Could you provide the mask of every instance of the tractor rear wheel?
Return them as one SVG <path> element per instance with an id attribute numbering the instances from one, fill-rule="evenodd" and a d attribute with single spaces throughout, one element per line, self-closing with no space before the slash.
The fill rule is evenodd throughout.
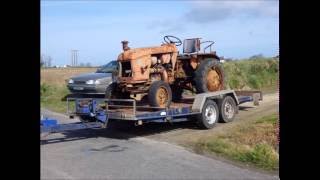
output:
<path id="1" fill-rule="evenodd" d="M 163 81 L 156 81 L 152 83 L 149 89 L 148 95 L 149 103 L 151 106 L 156 107 L 160 107 L 162 108 L 167 107 L 171 104 L 172 98 L 172 92 L 170 87 L 169 84 Z"/>
<path id="2" fill-rule="evenodd" d="M 224 83 L 224 72 L 222 67 L 221 66 L 219 61 L 215 59 L 206 59 L 201 62 L 199 66 L 195 72 L 195 79 L 194 79 L 196 87 L 197 93 L 211 92 L 216 91 L 222 90 L 225 88 Z"/>

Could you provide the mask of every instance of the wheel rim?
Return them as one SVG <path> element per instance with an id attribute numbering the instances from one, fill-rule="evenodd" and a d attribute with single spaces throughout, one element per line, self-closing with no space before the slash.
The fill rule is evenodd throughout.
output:
<path id="1" fill-rule="evenodd" d="M 232 105 L 228 102 L 226 102 L 224 108 L 225 116 L 229 119 L 231 119 L 233 117 L 234 113 L 234 109 Z"/>
<path id="2" fill-rule="evenodd" d="M 160 87 L 157 92 L 156 98 L 157 100 L 158 105 L 161 107 L 165 107 L 168 101 L 168 93 L 166 89 L 162 87 Z"/>
<path id="3" fill-rule="evenodd" d="M 217 114 L 215 107 L 212 105 L 210 105 L 206 107 L 205 112 L 205 117 L 209 125 L 210 124 L 214 124 L 216 122 Z"/>
<path id="4" fill-rule="evenodd" d="M 220 90 L 222 85 L 221 78 L 218 71 L 215 69 L 210 69 L 207 75 L 207 87 L 209 91 L 215 91 Z"/>

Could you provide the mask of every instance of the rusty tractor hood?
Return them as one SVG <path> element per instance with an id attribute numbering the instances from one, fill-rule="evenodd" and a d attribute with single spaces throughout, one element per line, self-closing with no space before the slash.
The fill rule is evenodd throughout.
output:
<path id="1" fill-rule="evenodd" d="M 171 53 L 178 52 L 178 50 L 175 45 L 176 44 L 162 44 L 164 45 L 152 47 L 138 48 L 127 50 L 121 53 L 118 57 L 118 61 L 125 61 L 139 58 L 144 56 L 156 54 L 167 53 Z"/>

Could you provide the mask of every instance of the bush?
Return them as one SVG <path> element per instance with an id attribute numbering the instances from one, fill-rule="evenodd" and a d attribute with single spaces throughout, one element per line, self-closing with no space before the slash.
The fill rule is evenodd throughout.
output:
<path id="1" fill-rule="evenodd" d="M 260 57 L 253 59 L 246 59 L 228 62 L 226 62 L 223 64 L 226 76 L 226 86 L 233 89 L 241 89 L 246 86 L 252 89 L 257 89 L 270 87 L 275 86 L 277 81 L 278 75 L 278 64 L 279 62 L 271 58 Z"/>
<path id="2" fill-rule="evenodd" d="M 261 83 L 259 78 L 255 75 L 250 75 L 252 76 L 249 76 L 248 82 L 250 86 L 251 87 L 255 89 L 259 89 L 261 87 Z"/>

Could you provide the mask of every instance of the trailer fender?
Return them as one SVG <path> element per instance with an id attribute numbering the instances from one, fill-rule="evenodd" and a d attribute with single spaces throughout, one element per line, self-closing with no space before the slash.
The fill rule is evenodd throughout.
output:
<path id="1" fill-rule="evenodd" d="M 226 96 L 231 96 L 235 101 L 238 106 L 239 102 L 235 93 L 234 90 L 221 90 L 223 91 L 219 91 L 206 93 L 197 94 L 195 97 L 194 104 L 193 102 L 192 108 L 192 112 L 196 112 L 201 113 L 203 108 L 203 106 L 206 100 L 209 99 L 215 100 L 224 98 Z"/>

